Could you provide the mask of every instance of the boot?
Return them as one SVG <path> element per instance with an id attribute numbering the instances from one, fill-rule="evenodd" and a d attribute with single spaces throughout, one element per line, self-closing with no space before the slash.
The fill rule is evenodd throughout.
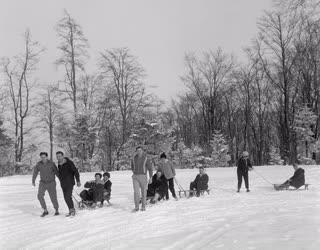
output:
<path id="1" fill-rule="evenodd" d="M 44 211 L 40 217 L 44 217 L 48 215 L 49 214 L 47 210 L 44 210 Z"/>
<path id="2" fill-rule="evenodd" d="M 65 216 L 67 217 L 71 217 L 75 216 L 75 209 L 70 209 L 69 213 Z"/>
<path id="3" fill-rule="evenodd" d="M 59 215 L 59 211 L 57 210 L 56 209 L 54 216 L 58 216 Z"/>

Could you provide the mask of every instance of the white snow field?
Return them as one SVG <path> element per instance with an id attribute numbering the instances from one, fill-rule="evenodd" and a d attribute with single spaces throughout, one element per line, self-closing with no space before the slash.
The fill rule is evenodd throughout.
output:
<path id="1" fill-rule="evenodd" d="M 37 188 L 31 187 L 31 176 L 16 176 L 0 178 L 0 249 L 160 249 L 235 249 L 239 250 L 248 249 L 294 249 L 320 249 L 320 187 L 319 183 L 320 173 L 320 166 L 304 166 L 306 173 L 306 182 L 312 184 L 307 191 L 274 191 L 271 185 L 261 178 L 258 173 L 274 183 L 280 183 L 293 174 L 292 166 L 267 166 L 257 167 L 250 173 L 251 193 L 246 193 L 243 188 L 241 193 L 236 193 L 236 168 L 214 169 L 206 169 L 210 179 L 211 194 L 196 198 L 165 201 L 147 208 L 145 212 L 130 213 L 133 207 L 133 197 L 131 173 L 127 171 L 111 172 L 112 188 L 112 206 L 91 210 L 78 211 L 76 217 L 67 219 L 64 215 L 67 211 L 59 184 L 57 182 L 58 196 L 61 215 L 54 218 L 52 205 L 46 193 L 46 199 L 50 215 L 44 218 L 40 218 L 41 211 L 37 196 Z M 197 168 L 186 170 L 177 170 L 177 180 L 185 189 L 198 173 Z M 93 173 L 81 173 L 82 185 L 86 181 L 92 179 Z M 83 188 L 76 188 L 75 191 L 80 192 Z"/>

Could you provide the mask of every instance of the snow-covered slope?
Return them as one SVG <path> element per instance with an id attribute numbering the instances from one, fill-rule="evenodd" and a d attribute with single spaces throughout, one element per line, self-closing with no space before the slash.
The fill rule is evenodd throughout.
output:
<path id="1" fill-rule="evenodd" d="M 235 192 L 236 182 L 236 168 L 216 169 L 206 169 L 210 179 L 211 194 L 198 198 L 165 201 L 148 208 L 146 212 L 131 213 L 133 202 L 131 175 L 129 171 L 111 172 L 111 179 L 113 183 L 112 198 L 112 206 L 94 210 L 79 211 L 75 218 L 67 218 L 63 215 L 54 218 L 51 203 L 47 194 L 46 199 L 50 214 L 47 218 L 40 218 L 41 209 L 37 199 L 37 188 L 31 187 L 31 176 L 17 176 L 0 178 L 0 249 L 238 249 L 291 249 L 320 249 L 320 187 L 319 183 L 320 171 L 320 166 L 305 166 L 307 182 L 312 184 L 308 191 L 289 191 L 275 192 L 272 187 L 256 173 L 261 174 L 273 183 L 281 183 L 288 177 L 292 175 L 292 167 L 279 166 L 267 167 L 256 167 L 256 171 L 250 172 L 251 192 L 247 194 L 244 190 L 239 194 Z M 177 170 L 177 179 L 185 189 L 197 174 L 197 169 L 191 170 Z M 58 183 L 57 188 L 61 213 L 66 213 L 67 209 Z M 81 174 L 82 183 L 92 178 L 93 173 Z M 76 192 L 80 192 L 82 188 L 77 188 Z"/>

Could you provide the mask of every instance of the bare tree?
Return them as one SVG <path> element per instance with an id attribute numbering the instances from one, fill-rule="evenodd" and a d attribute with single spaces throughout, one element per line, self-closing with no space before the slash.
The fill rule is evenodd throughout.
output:
<path id="1" fill-rule="evenodd" d="M 125 48 L 118 48 L 116 49 L 108 50 L 102 53 L 101 52 L 100 65 L 101 72 L 108 86 L 115 89 L 115 91 L 121 115 L 122 139 L 122 143 L 125 143 L 129 135 L 129 126 L 135 113 L 143 106 L 145 105 L 145 100 L 146 96 L 145 87 L 142 81 L 144 77 L 145 73 L 143 68 L 138 61 L 136 57 L 130 54 L 129 49 Z"/>
<path id="2" fill-rule="evenodd" d="M 77 100 L 78 80 L 77 76 L 79 71 L 84 71 L 85 60 L 89 57 L 87 50 L 89 46 L 88 42 L 83 33 L 82 28 L 76 21 L 76 20 L 71 17 L 69 13 L 65 9 L 64 13 L 64 17 L 60 20 L 56 26 L 57 35 L 61 41 L 58 48 L 61 52 L 61 57 L 56 61 L 56 65 L 64 67 L 65 71 L 65 77 L 66 89 L 64 90 L 68 95 L 73 104 L 74 114 L 77 115 Z"/>
<path id="3" fill-rule="evenodd" d="M 60 93 L 58 90 L 58 86 L 54 84 L 53 84 L 46 86 L 40 100 L 37 104 L 37 109 L 40 120 L 39 120 L 42 125 L 41 127 L 45 129 L 48 133 L 50 144 L 50 159 L 53 159 L 54 135 L 54 130 L 57 124 L 59 117 L 61 114 L 60 112 L 62 107 L 61 106 L 61 98 Z"/>
<path id="4" fill-rule="evenodd" d="M 28 117 L 30 109 L 30 92 L 35 80 L 31 80 L 33 71 L 34 72 L 39 61 L 39 56 L 43 51 L 38 42 L 32 41 L 30 31 L 26 30 L 24 34 L 24 52 L 12 59 L 4 58 L 3 59 L 1 64 L 9 94 L 14 117 L 15 138 L 14 142 L 15 146 L 15 158 L 16 162 L 21 162 L 23 157 L 25 129 L 25 119 Z"/>

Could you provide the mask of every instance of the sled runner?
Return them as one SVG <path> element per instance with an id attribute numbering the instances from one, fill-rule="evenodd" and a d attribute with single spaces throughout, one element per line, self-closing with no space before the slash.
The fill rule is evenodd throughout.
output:
<path id="1" fill-rule="evenodd" d="M 299 188 L 290 189 L 290 186 L 281 186 L 281 184 L 274 184 L 274 188 L 276 191 L 291 190 L 302 190 Z M 301 186 L 304 187 L 304 190 L 308 190 L 309 185 L 312 185 L 310 184 L 305 184 Z"/>
<path id="2" fill-rule="evenodd" d="M 73 198 L 75 201 L 79 210 L 88 209 L 93 209 L 97 207 L 103 207 L 103 203 L 102 205 L 99 204 L 95 206 L 94 205 L 93 207 L 94 203 L 93 201 L 86 201 L 82 199 L 81 200 L 77 198 L 73 195 Z M 108 201 L 107 202 L 109 206 L 111 205 L 110 200 L 110 196 L 109 198 L 104 201 Z M 77 195 L 80 197 L 80 196 L 78 193 Z"/>
<path id="3" fill-rule="evenodd" d="M 182 196 L 183 194 L 184 196 L 185 197 L 196 196 L 197 192 L 196 190 L 180 190 L 178 191 L 180 199 Z M 206 192 L 209 196 L 210 192 L 210 189 L 205 189 L 207 190 L 200 190 L 200 196 L 204 195 Z"/>

